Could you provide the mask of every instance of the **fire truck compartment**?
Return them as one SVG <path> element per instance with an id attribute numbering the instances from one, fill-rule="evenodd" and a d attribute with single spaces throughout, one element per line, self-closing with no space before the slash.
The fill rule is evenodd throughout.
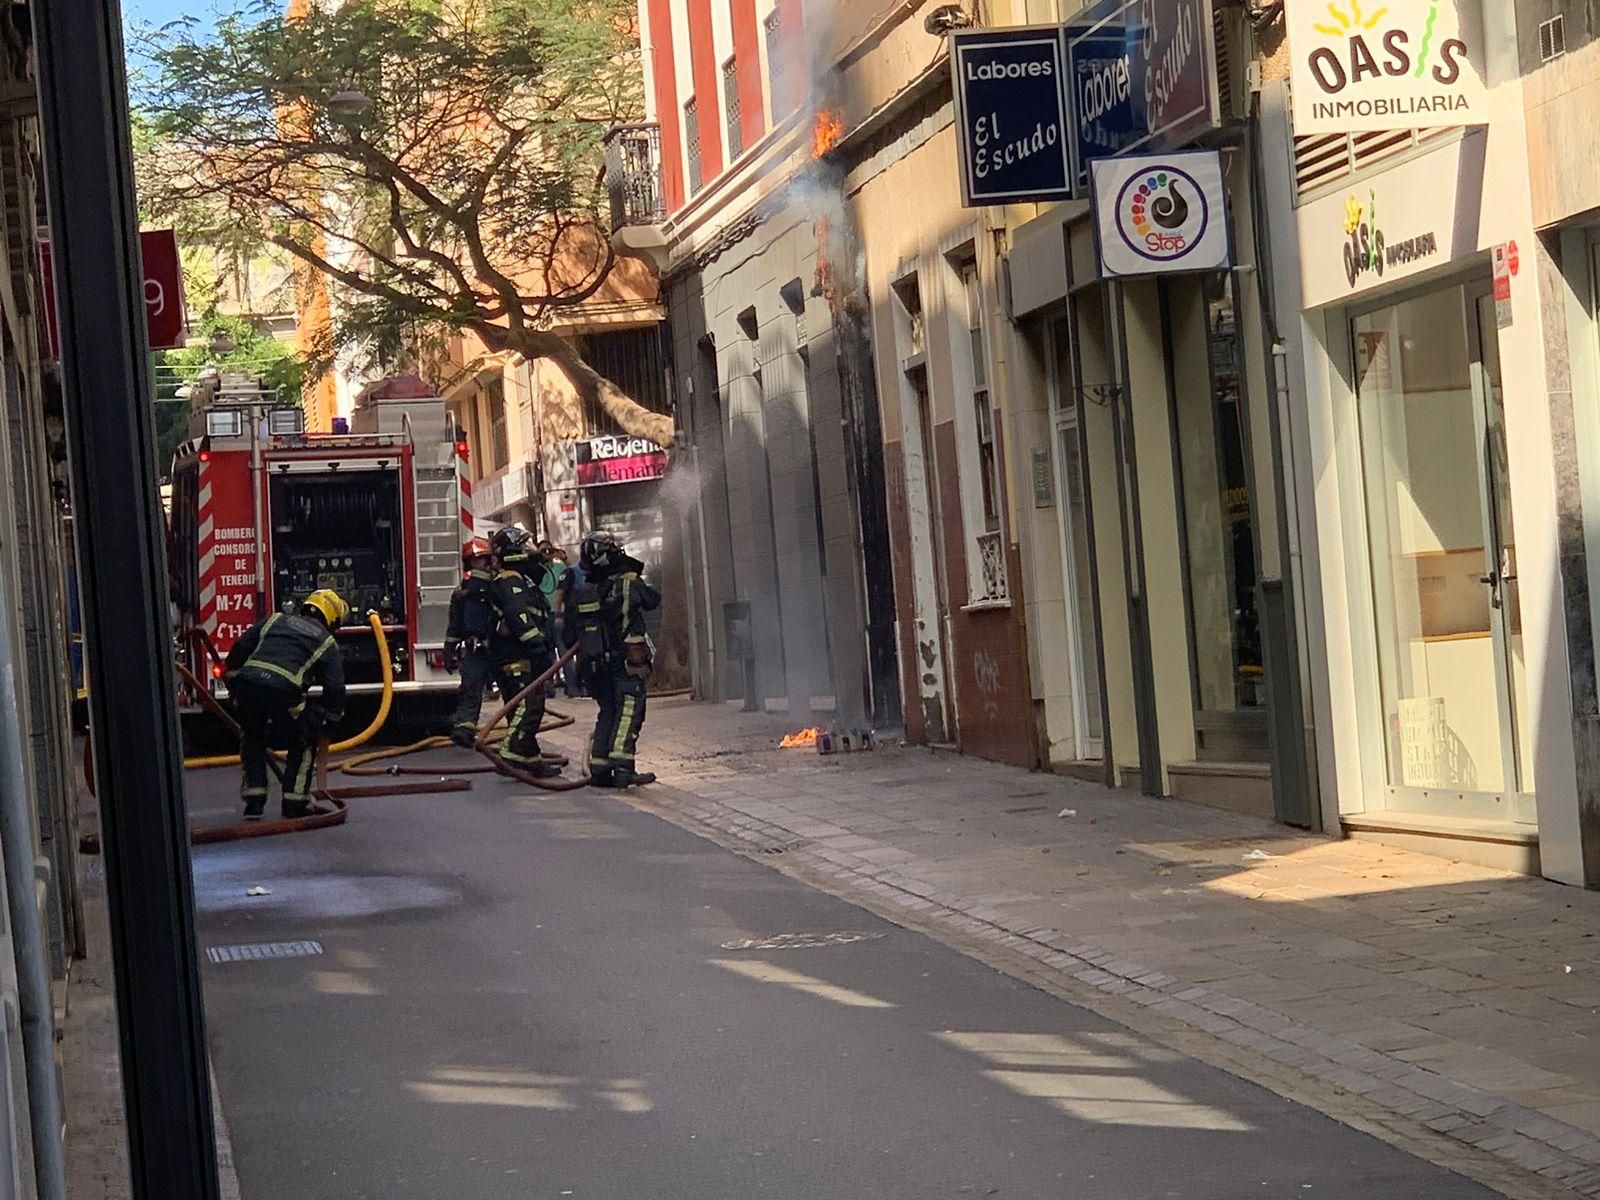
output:
<path id="1" fill-rule="evenodd" d="M 275 606 L 303 599 L 318 588 L 333 588 L 351 605 L 351 624 L 364 624 L 368 611 L 377 611 L 387 626 L 406 624 L 405 556 L 401 482 L 396 469 L 341 470 L 324 473 L 272 474 L 270 480 L 271 555 Z"/>

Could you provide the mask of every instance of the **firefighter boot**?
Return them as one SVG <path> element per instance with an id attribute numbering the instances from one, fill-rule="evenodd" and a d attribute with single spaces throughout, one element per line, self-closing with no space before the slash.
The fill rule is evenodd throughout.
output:
<path id="1" fill-rule="evenodd" d="M 243 797 L 244 805 L 244 820 L 251 822 L 259 821 L 263 819 L 268 798 L 267 791 L 263 790 L 246 792 Z"/>
<path id="2" fill-rule="evenodd" d="M 609 785 L 621 790 L 633 786 L 646 786 L 655 782 L 657 778 L 656 774 L 651 772 L 640 772 L 629 766 L 620 766 L 615 768 L 612 773 L 613 783 Z"/>
<path id="3" fill-rule="evenodd" d="M 590 786 L 609 789 L 617 786 L 613 770 L 609 767 L 594 766 L 591 770 L 589 780 Z"/>
<path id="4" fill-rule="evenodd" d="M 468 724 L 453 727 L 449 739 L 458 747 L 465 749 L 474 749 L 478 732 L 476 726 Z"/>

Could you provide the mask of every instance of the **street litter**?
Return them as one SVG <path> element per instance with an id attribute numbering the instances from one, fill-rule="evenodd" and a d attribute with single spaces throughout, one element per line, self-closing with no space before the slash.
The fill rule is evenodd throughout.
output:
<path id="1" fill-rule="evenodd" d="M 1243 859 L 1247 861 L 1262 861 L 1276 858 L 1277 856 L 1260 849 L 1255 849 L 1243 855 Z"/>
<path id="2" fill-rule="evenodd" d="M 818 753 L 824 755 L 876 750 L 879 745 L 875 732 L 868 730 L 830 730 L 821 734 L 816 743 Z"/>
<path id="3" fill-rule="evenodd" d="M 272 895 L 270 889 L 260 886 L 256 886 L 248 889 L 246 893 L 247 897 L 262 897 Z"/>
<path id="4" fill-rule="evenodd" d="M 1058 817 L 1065 818 L 1075 817 L 1078 815 L 1077 810 L 1069 808 L 1064 808 L 1058 813 Z"/>

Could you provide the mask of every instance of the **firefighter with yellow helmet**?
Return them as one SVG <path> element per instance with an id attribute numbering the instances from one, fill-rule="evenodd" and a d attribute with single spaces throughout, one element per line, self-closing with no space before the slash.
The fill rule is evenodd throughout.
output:
<path id="1" fill-rule="evenodd" d="M 269 739 L 275 736 L 287 745 L 282 807 L 285 819 L 311 815 L 317 746 L 323 734 L 343 719 L 346 693 L 342 655 L 333 634 L 351 615 L 348 604 L 331 588 L 313 592 L 294 612 L 278 612 L 252 627 L 232 648 L 226 664 L 228 686 L 241 726 L 242 794 L 246 820 L 259 820 L 264 814 L 268 798 L 268 767 Z M 319 684 L 323 690 L 319 701 L 312 702 L 308 691 Z"/>

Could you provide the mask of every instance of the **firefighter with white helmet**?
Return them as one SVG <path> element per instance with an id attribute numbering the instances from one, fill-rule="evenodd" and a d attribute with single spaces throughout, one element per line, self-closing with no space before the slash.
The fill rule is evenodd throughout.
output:
<path id="1" fill-rule="evenodd" d="M 345 715 L 345 682 L 343 660 L 333 633 L 349 619 L 349 606 L 334 590 L 315 590 L 294 612 L 278 612 L 252 627 L 232 648 L 226 662 L 228 686 L 241 726 L 242 795 L 246 820 L 260 820 L 268 801 L 268 739 L 275 734 L 286 743 L 287 755 L 282 804 L 283 816 L 292 819 L 313 814 L 312 789 L 318 741 Z M 322 692 L 319 702 L 309 699 L 310 688 L 320 685 Z"/>

